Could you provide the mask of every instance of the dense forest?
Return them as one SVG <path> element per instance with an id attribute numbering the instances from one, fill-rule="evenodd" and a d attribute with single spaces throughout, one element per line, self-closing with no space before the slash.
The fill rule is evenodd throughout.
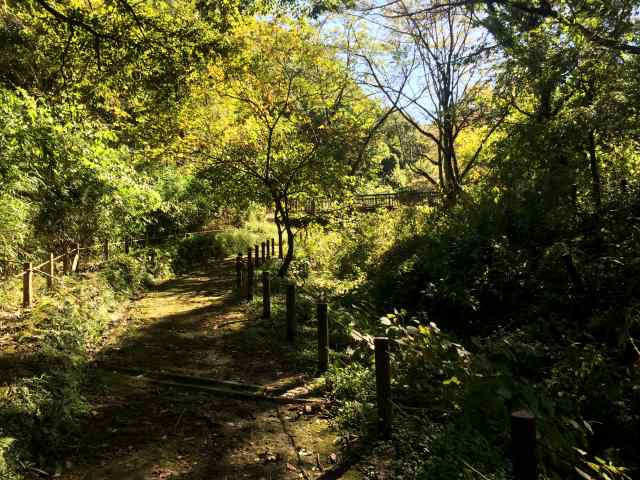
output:
<path id="1" fill-rule="evenodd" d="M 300 0 L 1 0 L 0 5 L 0 478 L 115 478 L 628 479 L 640 477 L 640 13 L 639 0 Z M 257 359 L 265 339 L 287 322 L 285 286 L 297 286 L 298 344 L 275 343 L 268 352 L 309 378 L 335 440 L 329 463 L 338 464 L 329 477 L 319 453 L 312 472 L 297 449 L 298 466 L 268 453 L 260 462 L 273 470 L 215 470 L 216 447 L 203 447 L 209 470 L 182 466 L 192 473 L 99 474 L 84 468 L 87 424 L 118 420 L 98 415 L 97 388 L 102 367 L 151 329 L 136 326 L 137 308 L 167 285 L 189 291 L 187 278 L 205 274 L 233 278 L 232 258 L 245 268 L 248 249 L 274 239 L 262 268 L 273 289 L 272 324 L 259 330 L 233 330 L 240 364 Z M 518 473 L 509 423 L 517 410 L 536 418 L 538 472 Z M 392 429 L 380 436 L 374 336 L 391 339 Z M 35 278 L 33 304 L 23 300 L 23 268 L 72 250 L 79 253 L 64 281 Z M 264 302 L 258 282 L 249 301 L 241 269 L 236 286 L 228 288 L 244 322 L 259 324 Z M 316 376 L 316 303 L 329 304 L 330 366 Z M 195 401 L 182 401 L 171 424 L 176 432 L 191 414 Z M 185 347 L 174 361 L 176 367 L 194 352 Z M 389 203 L 365 203 L 380 197 Z"/>

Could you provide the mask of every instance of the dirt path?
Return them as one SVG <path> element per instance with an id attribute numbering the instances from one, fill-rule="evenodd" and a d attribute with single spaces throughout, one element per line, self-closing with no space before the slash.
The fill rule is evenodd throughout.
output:
<path id="1" fill-rule="evenodd" d="M 144 378 L 115 372 L 119 368 L 187 374 L 259 385 L 280 393 L 292 390 L 296 396 L 311 395 L 310 378 L 301 375 L 295 364 L 294 353 L 271 323 L 257 320 L 247 321 L 245 307 L 232 293 L 232 264 L 221 263 L 210 272 L 177 278 L 162 285 L 136 302 L 131 319 L 101 355 L 97 362 L 87 398 L 91 406 L 90 418 L 84 423 L 79 443 L 73 447 L 61 478 L 70 480 L 131 479 L 279 479 L 356 478 L 348 475 L 340 477 L 327 473 L 337 448 L 334 444 L 335 436 L 321 412 L 298 405 L 277 404 L 252 400 L 239 400 L 200 391 L 149 383 Z"/>

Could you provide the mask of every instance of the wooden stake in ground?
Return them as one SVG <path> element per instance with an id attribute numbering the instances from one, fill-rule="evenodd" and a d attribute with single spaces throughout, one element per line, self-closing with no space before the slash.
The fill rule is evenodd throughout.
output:
<path id="1" fill-rule="evenodd" d="M 536 454 L 536 419 L 534 415 L 529 412 L 524 410 L 512 412 L 511 419 L 512 452 L 513 462 L 513 471 L 515 480 L 537 480 L 538 476 Z"/>
<path id="2" fill-rule="evenodd" d="M 382 438 L 387 440 L 391 438 L 392 424 L 391 382 L 390 369 L 389 346 L 389 339 L 385 337 L 378 337 L 374 338 L 375 354 L 376 384 L 376 390 L 378 410 L 378 417 L 379 433 Z"/>
<path id="3" fill-rule="evenodd" d="M 319 303 L 317 306 L 318 334 L 318 370 L 321 375 L 328 370 L 329 362 L 329 337 L 328 314 L 328 307 L 326 303 Z"/>
<path id="4" fill-rule="evenodd" d="M 271 256 L 274 257 L 275 257 L 275 241 L 272 237 L 271 242 Z"/>
<path id="5" fill-rule="evenodd" d="M 23 277 L 23 308 L 28 309 L 32 308 L 32 298 L 33 276 L 33 266 L 31 262 L 28 262 L 23 265 L 24 270 Z"/>
<path id="6" fill-rule="evenodd" d="M 263 312 L 262 319 L 271 319 L 271 298 L 270 279 L 270 275 L 268 271 L 263 271 L 262 274 L 263 298 Z"/>
<path id="7" fill-rule="evenodd" d="M 76 242 L 75 252 L 73 256 L 73 260 L 72 262 L 71 269 L 72 273 L 76 273 L 78 269 L 79 265 L 80 257 L 80 244 Z"/>
<path id="8" fill-rule="evenodd" d="M 103 251 L 104 259 L 105 261 L 109 261 L 110 252 L 109 243 L 109 239 L 105 239 L 103 247 Z"/>
<path id="9" fill-rule="evenodd" d="M 68 247 L 65 247 L 65 251 L 63 259 L 63 269 L 64 275 L 69 275 L 71 272 L 71 260 L 70 253 Z"/>
<path id="10" fill-rule="evenodd" d="M 236 285 L 239 291 L 242 287 L 242 269 L 243 267 L 242 254 L 240 253 L 239 252 L 236 258 Z"/>
<path id="11" fill-rule="evenodd" d="M 247 267 L 247 301 L 253 301 L 253 288 L 254 270 L 252 256 L 252 248 L 248 248 Z"/>
<path id="12" fill-rule="evenodd" d="M 255 266 L 258 267 L 260 266 L 259 247 L 256 243 L 254 247 L 255 249 Z"/>
<path id="13" fill-rule="evenodd" d="M 296 341 L 297 327 L 297 322 L 295 309 L 296 307 L 296 285 L 293 283 L 288 283 L 286 290 L 286 340 L 292 343 Z"/>

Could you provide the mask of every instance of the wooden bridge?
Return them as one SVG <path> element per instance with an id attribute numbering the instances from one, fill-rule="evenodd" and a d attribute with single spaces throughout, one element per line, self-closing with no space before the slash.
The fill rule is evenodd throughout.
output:
<path id="1" fill-rule="evenodd" d="M 303 212 L 307 214 L 314 215 L 351 207 L 360 211 L 373 211 L 379 208 L 394 209 L 404 205 L 410 205 L 425 204 L 431 206 L 437 206 L 441 197 L 440 192 L 428 190 L 423 191 L 413 190 L 406 190 L 397 192 L 373 194 L 364 194 L 354 195 L 351 201 L 347 202 L 324 198 L 294 199 L 290 201 L 289 208 L 291 212 Z"/>

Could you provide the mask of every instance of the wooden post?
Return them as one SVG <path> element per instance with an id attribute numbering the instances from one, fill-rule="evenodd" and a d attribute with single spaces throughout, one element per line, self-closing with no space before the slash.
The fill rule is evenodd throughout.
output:
<path id="1" fill-rule="evenodd" d="M 266 259 L 269 260 L 270 258 L 270 243 L 268 239 L 267 240 L 265 243 L 266 249 Z"/>
<path id="2" fill-rule="evenodd" d="M 263 300 L 263 312 L 262 319 L 271 319 L 271 298 L 270 279 L 270 275 L 268 271 L 263 271 L 262 274 Z"/>
<path id="3" fill-rule="evenodd" d="M 253 301 L 253 290 L 254 272 L 254 268 L 252 258 L 252 249 L 248 247 L 247 268 L 247 301 Z"/>
<path id="4" fill-rule="evenodd" d="M 263 264 L 266 262 L 266 258 L 265 241 L 261 242 L 261 264 Z"/>
<path id="5" fill-rule="evenodd" d="M 391 384 L 389 350 L 389 339 L 385 337 L 374 337 L 375 355 L 376 383 L 376 389 L 378 412 L 378 417 L 379 433 L 383 439 L 390 439 L 391 435 L 392 423 Z"/>
<path id="6" fill-rule="evenodd" d="M 33 266 L 31 262 L 28 262 L 23 265 L 24 270 L 23 275 L 23 308 L 28 309 L 32 308 L 32 298 L 33 276 Z"/>
<path id="7" fill-rule="evenodd" d="M 54 254 L 50 253 L 49 261 L 48 265 L 47 288 L 50 289 L 53 287 L 53 283 L 55 272 Z"/>
<path id="8" fill-rule="evenodd" d="M 293 283 L 288 283 L 286 290 L 286 339 L 290 342 L 295 342 L 297 331 L 296 318 L 296 314 L 295 310 L 296 306 L 296 285 Z"/>
<path id="9" fill-rule="evenodd" d="M 318 370 L 320 374 L 326 372 L 329 366 L 329 337 L 328 314 L 328 307 L 326 303 L 319 303 L 317 306 L 318 334 Z"/>
<path id="10" fill-rule="evenodd" d="M 104 260 L 108 262 L 110 254 L 109 239 L 105 239 L 103 247 Z"/>
<path id="11" fill-rule="evenodd" d="M 274 257 L 275 257 L 275 241 L 272 237 L 271 242 L 271 256 Z"/>
<path id="12" fill-rule="evenodd" d="M 130 241 L 128 237 L 127 236 L 124 240 L 124 246 L 125 254 L 129 254 L 130 252 Z"/>
<path id="13" fill-rule="evenodd" d="M 242 266 L 243 268 L 242 254 L 240 253 L 239 252 L 236 258 L 236 286 L 239 291 L 242 287 Z"/>
<path id="14" fill-rule="evenodd" d="M 74 252 L 73 259 L 71 269 L 74 274 L 78 271 L 80 258 L 80 244 L 76 242 L 75 250 L 75 254 Z"/>
<path id="15" fill-rule="evenodd" d="M 512 413 L 511 418 L 512 454 L 514 480 L 537 480 L 538 476 L 538 472 L 536 456 L 536 419 L 534 415 L 525 410 L 521 410 Z"/>
<path id="16" fill-rule="evenodd" d="M 63 259 L 63 267 L 64 275 L 69 275 L 71 271 L 71 262 L 70 253 L 68 247 L 65 247 L 65 251 Z"/>
<path id="17" fill-rule="evenodd" d="M 260 266 L 260 262 L 259 247 L 256 243 L 254 246 L 255 252 L 255 265 L 256 267 Z"/>

